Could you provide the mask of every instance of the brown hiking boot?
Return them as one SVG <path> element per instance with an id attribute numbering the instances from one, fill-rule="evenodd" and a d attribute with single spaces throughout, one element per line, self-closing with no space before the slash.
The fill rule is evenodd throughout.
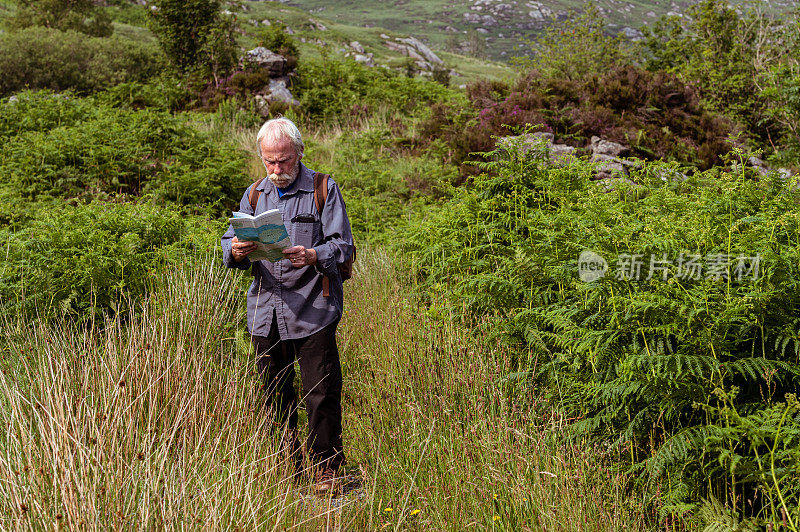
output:
<path id="1" fill-rule="evenodd" d="M 339 492 L 339 479 L 337 476 L 337 471 L 331 468 L 323 468 L 318 470 L 315 476 L 315 482 L 313 486 L 313 491 L 320 496 L 332 496 Z"/>

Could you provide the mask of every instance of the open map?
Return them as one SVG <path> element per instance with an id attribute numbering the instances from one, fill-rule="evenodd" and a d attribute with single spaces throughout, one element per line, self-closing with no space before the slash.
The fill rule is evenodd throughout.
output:
<path id="1" fill-rule="evenodd" d="M 229 221 L 239 241 L 252 241 L 257 243 L 257 249 L 251 252 L 247 257 L 251 260 L 267 260 L 275 262 L 284 258 L 282 250 L 292 246 L 279 209 L 272 209 L 255 216 L 235 211 Z"/>

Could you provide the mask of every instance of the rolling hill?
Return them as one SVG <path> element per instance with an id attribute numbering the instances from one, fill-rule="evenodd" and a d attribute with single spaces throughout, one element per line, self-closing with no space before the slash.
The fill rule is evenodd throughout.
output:
<path id="1" fill-rule="evenodd" d="M 437 49 L 476 53 L 498 60 L 505 60 L 519 53 L 518 48 L 524 39 L 531 39 L 554 18 L 567 18 L 570 10 L 580 9 L 586 4 L 581 0 L 461 0 L 338 0 L 334 2 L 327 0 L 288 0 L 287 4 L 334 21 L 351 24 L 356 20 L 364 27 L 381 27 L 398 32 L 415 35 Z M 680 15 L 695 2 L 684 0 L 598 0 L 594 3 L 606 19 L 610 33 L 622 33 L 632 39 L 639 35 L 638 29 L 665 15 Z M 796 7 L 792 0 L 771 0 L 758 4 L 759 8 L 774 12 L 787 12 Z"/>

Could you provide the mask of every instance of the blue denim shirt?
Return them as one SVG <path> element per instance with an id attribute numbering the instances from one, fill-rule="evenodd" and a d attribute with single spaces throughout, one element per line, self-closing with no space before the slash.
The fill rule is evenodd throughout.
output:
<path id="1" fill-rule="evenodd" d="M 320 217 L 314 202 L 313 172 L 301 163 L 297 179 L 280 197 L 276 188 L 268 179 L 264 179 L 257 188 L 261 193 L 254 213 L 249 202 L 249 187 L 240 201 L 240 212 L 258 214 L 271 209 L 279 209 L 293 245 L 300 245 L 316 249 L 317 264 L 295 269 L 287 258 L 273 263 L 268 261 L 251 261 L 245 257 L 240 263 L 233 260 L 230 243 L 235 234 L 230 226 L 221 240 L 224 264 L 229 267 L 245 270 L 253 266 L 253 281 L 247 293 L 247 322 L 250 333 L 257 336 L 268 336 L 272 323 L 273 309 L 277 318 L 277 327 L 281 340 L 307 337 L 341 318 L 343 310 L 343 291 L 338 266 L 351 256 L 354 249 L 352 233 L 344 202 L 339 188 L 332 178 L 328 178 L 328 195 Z M 292 219 L 299 214 L 308 214 L 314 217 L 314 223 L 292 223 Z M 322 293 L 323 274 L 329 277 L 330 295 L 326 298 Z"/>

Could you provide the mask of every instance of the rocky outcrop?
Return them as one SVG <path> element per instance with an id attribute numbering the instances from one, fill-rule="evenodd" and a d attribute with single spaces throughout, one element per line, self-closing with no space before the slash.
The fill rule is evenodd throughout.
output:
<path id="1" fill-rule="evenodd" d="M 269 69 L 270 76 L 275 77 L 284 76 L 287 72 L 287 59 L 281 55 L 275 53 L 264 47 L 258 47 L 245 52 L 244 61 L 252 67 Z"/>
<path id="2" fill-rule="evenodd" d="M 269 85 L 265 87 L 254 96 L 254 102 L 256 110 L 264 117 L 269 116 L 271 106 L 276 103 L 292 106 L 299 105 L 299 101 L 295 99 L 287 87 L 288 82 L 288 78 L 282 77 L 283 78 L 270 79 Z"/>
<path id="3" fill-rule="evenodd" d="M 554 143 L 554 134 L 547 132 L 537 132 L 535 133 L 513 136 L 503 137 L 497 140 L 497 147 L 502 149 L 507 152 L 519 149 L 524 154 L 528 153 L 532 151 L 550 159 L 551 162 L 556 165 L 563 165 L 567 164 L 576 157 L 576 148 L 565 144 L 558 144 Z"/>
<path id="4" fill-rule="evenodd" d="M 393 40 L 386 40 L 385 43 L 387 47 L 408 57 L 414 60 L 415 64 L 421 70 L 430 72 L 436 69 L 440 69 L 444 67 L 444 62 L 423 43 L 414 37 L 401 38 L 396 36 Z M 388 38 L 388 36 L 382 35 L 383 37 Z"/>
<path id="5" fill-rule="evenodd" d="M 299 101 L 293 97 L 288 88 L 290 84 L 290 74 L 286 58 L 264 47 L 257 47 L 245 53 L 242 63 L 243 68 L 251 69 L 264 69 L 268 71 L 269 77 L 269 83 L 254 93 L 254 100 L 256 109 L 263 116 L 268 116 L 271 105 L 277 103 L 284 105 L 300 105 Z"/>
<path id="6" fill-rule="evenodd" d="M 295 99 L 288 89 L 287 86 L 288 79 L 284 78 L 279 78 L 275 79 L 271 79 L 269 85 L 269 93 L 267 96 L 268 100 L 272 102 L 280 102 L 292 105 L 300 105 L 299 101 Z"/>
<path id="7" fill-rule="evenodd" d="M 596 136 L 592 136 L 590 140 L 590 148 L 593 156 L 604 157 L 619 157 L 628 155 L 631 150 L 627 147 L 618 143 L 602 139 Z"/>
<path id="8" fill-rule="evenodd" d="M 375 67 L 374 55 L 370 52 L 366 52 L 363 46 L 357 41 L 353 41 L 348 44 L 349 51 L 345 52 L 345 57 L 352 57 L 355 61 L 363 64 L 369 67 Z"/>
<path id="9" fill-rule="evenodd" d="M 775 169 L 770 167 L 765 161 L 755 156 L 751 156 L 746 160 L 746 165 L 754 169 L 759 175 L 763 177 L 775 172 L 777 172 L 782 178 L 787 179 L 792 176 L 792 172 L 785 168 L 779 168 Z"/>
<path id="10" fill-rule="evenodd" d="M 375 67 L 374 57 L 372 53 L 368 53 L 366 54 L 355 54 L 352 56 L 355 61 L 363 64 L 369 67 Z"/>
<path id="11" fill-rule="evenodd" d="M 590 141 L 591 161 L 599 163 L 596 168 L 596 178 L 603 179 L 628 176 L 631 168 L 635 168 L 637 163 L 621 158 L 629 154 L 630 149 L 622 144 L 602 139 L 594 135 Z"/>
<path id="12" fill-rule="evenodd" d="M 636 42 L 642 40 L 644 37 L 643 33 L 639 30 L 626 26 L 621 29 L 620 32 L 626 39 Z"/>

